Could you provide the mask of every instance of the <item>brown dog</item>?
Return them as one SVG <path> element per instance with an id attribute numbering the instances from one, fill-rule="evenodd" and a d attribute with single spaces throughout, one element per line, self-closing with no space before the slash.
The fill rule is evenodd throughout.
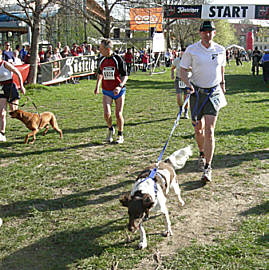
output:
<path id="1" fill-rule="evenodd" d="M 33 136 L 33 140 L 29 143 L 32 144 L 35 142 L 37 132 L 45 127 L 45 131 L 43 133 L 44 136 L 48 131 L 49 127 L 49 123 L 60 135 L 60 138 L 63 138 L 63 134 L 61 129 L 59 129 L 56 119 L 55 115 L 53 113 L 49 112 L 45 112 L 40 114 L 22 111 L 23 110 L 16 110 L 9 113 L 11 117 L 12 118 L 16 118 L 22 121 L 28 129 L 33 130 L 27 135 L 26 136 L 24 142 L 26 144 L 31 136 Z"/>

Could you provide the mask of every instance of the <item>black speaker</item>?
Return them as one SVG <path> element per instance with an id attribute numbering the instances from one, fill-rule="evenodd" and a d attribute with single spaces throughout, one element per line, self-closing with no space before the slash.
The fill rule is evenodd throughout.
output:
<path id="1" fill-rule="evenodd" d="M 113 33 L 114 39 L 119 39 L 120 37 L 120 28 L 114 28 L 114 32 Z"/>
<path id="2" fill-rule="evenodd" d="M 151 27 L 150 30 L 150 37 L 153 37 L 154 32 L 155 28 L 156 27 Z"/>
<path id="3" fill-rule="evenodd" d="M 128 29 L 125 31 L 126 37 L 127 38 L 131 38 L 131 31 L 132 30 Z"/>

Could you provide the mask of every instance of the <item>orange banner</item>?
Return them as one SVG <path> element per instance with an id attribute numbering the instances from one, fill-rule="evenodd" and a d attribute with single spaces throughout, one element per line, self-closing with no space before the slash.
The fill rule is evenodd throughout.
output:
<path id="1" fill-rule="evenodd" d="M 158 31 L 162 31 L 162 25 L 163 13 L 162 8 L 131 8 L 130 11 L 130 28 L 131 30 L 142 31 L 150 31 L 150 27 L 155 27 L 157 32 Z"/>

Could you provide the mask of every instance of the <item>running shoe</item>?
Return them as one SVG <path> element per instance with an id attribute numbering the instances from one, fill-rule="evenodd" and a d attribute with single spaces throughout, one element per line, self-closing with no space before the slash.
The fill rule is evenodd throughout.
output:
<path id="1" fill-rule="evenodd" d="M 212 180 L 212 168 L 209 166 L 206 170 L 205 168 L 202 176 L 202 179 L 200 179 L 204 182 L 211 182 Z"/>
<path id="2" fill-rule="evenodd" d="M 184 119 L 189 119 L 188 112 L 184 112 Z"/>
<path id="3" fill-rule="evenodd" d="M 0 141 L 2 142 L 6 142 L 6 136 L 1 133 L 0 134 Z"/>
<path id="4" fill-rule="evenodd" d="M 117 144 L 122 144 L 124 141 L 124 139 L 123 135 L 118 135 L 118 137 L 116 141 Z"/>
<path id="5" fill-rule="evenodd" d="M 112 143 L 113 141 L 113 135 L 115 134 L 115 130 L 113 126 L 111 131 L 108 127 L 107 132 L 107 137 L 106 138 L 107 142 L 108 142 Z"/>

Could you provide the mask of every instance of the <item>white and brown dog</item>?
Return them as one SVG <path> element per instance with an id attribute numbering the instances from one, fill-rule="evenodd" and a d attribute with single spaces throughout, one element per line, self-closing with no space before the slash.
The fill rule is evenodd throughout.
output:
<path id="1" fill-rule="evenodd" d="M 129 231 L 134 232 L 139 228 L 140 232 L 140 242 L 138 246 L 140 249 L 147 248 L 147 240 L 145 231 L 143 225 L 143 221 L 147 219 L 149 214 L 149 210 L 154 209 L 159 209 L 165 215 L 166 225 L 166 230 L 162 235 L 167 236 L 172 235 L 171 224 L 166 204 L 167 196 L 171 187 L 173 188 L 181 205 L 183 206 L 184 202 L 181 197 L 180 193 L 181 193 L 178 183 L 176 179 L 176 174 L 175 170 L 183 168 L 187 160 L 192 154 L 191 147 L 189 146 L 175 152 L 164 161 L 160 163 L 154 176 L 153 179 L 149 177 L 151 172 L 155 167 L 153 166 L 147 167 L 144 171 L 139 174 L 131 191 L 120 198 L 120 201 L 123 206 L 128 207 L 129 220 L 128 229 Z"/>

